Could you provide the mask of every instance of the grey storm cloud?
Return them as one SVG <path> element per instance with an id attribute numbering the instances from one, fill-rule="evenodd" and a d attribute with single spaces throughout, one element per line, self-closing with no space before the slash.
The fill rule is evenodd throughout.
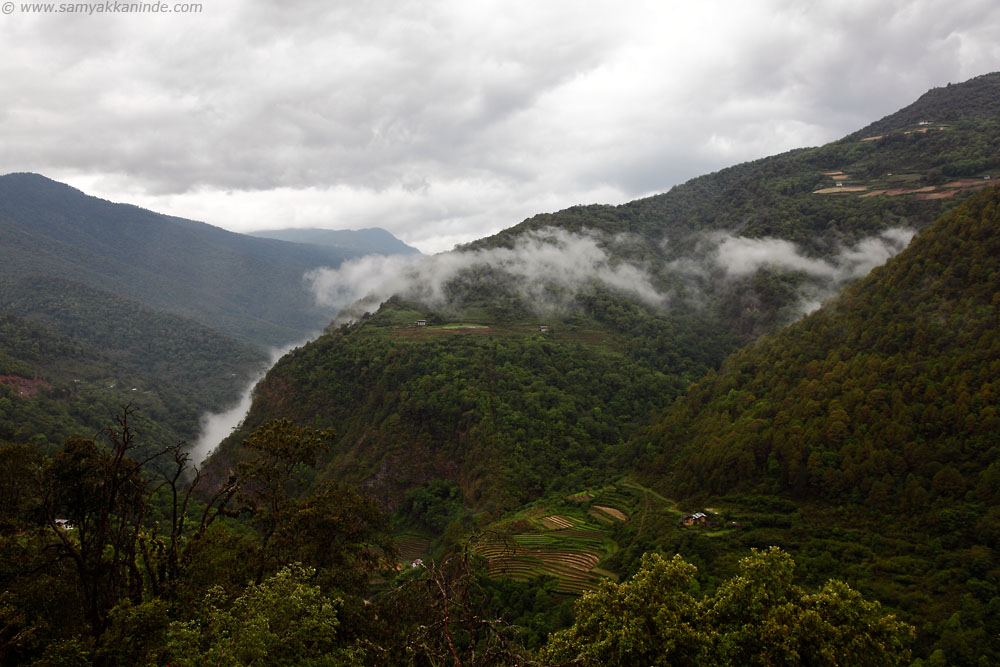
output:
<path id="1" fill-rule="evenodd" d="M 553 2 L 266 2 L 262 0 L 211 0 L 196 14 L 93 16 L 15 13 L 0 20 L 0 171 L 38 171 L 98 195 L 242 231 L 282 225 L 343 227 L 382 226 L 426 251 L 441 250 L 517 223 L 529 215 L 581 203 L 621 203 L 733 163 L 835 139 L 912 101 L 929 88 L 1000 69 L 1000 7 L 990 0 L 806 3 L 777 0 L 745 3 Z"/>

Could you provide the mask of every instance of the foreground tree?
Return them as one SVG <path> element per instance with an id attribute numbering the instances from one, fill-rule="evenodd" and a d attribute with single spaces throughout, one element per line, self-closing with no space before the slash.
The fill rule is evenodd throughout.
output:
<path id="1" fill-rule="evenodd" d="M 195 531 L 188 531 L 186 520 L 190 496 L 202 477 L 196 472 L 192 481 L 186 481 L 191 467 L 184 443 L 150 450 L 139 443 L 132 422 L 136 410 L 129 404 L 116 419 L 116 426 L 107 428 L 108 447 L 101 446 L 91 440 L 68 439 L 54 455 L 44 474 L 45 491 L 44 504 L 45 517 L 56 546 L 57 559 L 68 558 L 75 566 L 78 587 L 92 636 L 99 639 L 109 624 L 108 612 L 124 599 L 132 605 L 140 605 L 150 594 L 172 599 L 181 573 L 184 551 L 191 543 L 190 532 L 199 538 L 224 510 L 236 490 L 233 479 L 220 487 L 204 504 L 200 522 L 195 522 Z M 153 496 L 162 489 L 167 493 L 166 509 L 170 524 L 163 530 L 149 518 Z"/>
<path id="2" fill-rule="evenodd" d="M 645 554 L 640 571 L 630 580 L 621 584 L 606 582 L 577 602 L 575 624 L 569 629 L 553 634 L 539 656 L 548 664 L 633 666 L 646 665 L 909 665 L 914 628 L 882 613 L 878 602 L 868 602 L 843 582 L 831 580 L 814 595 L 793 584 L 794 563 L 790 556 L 774 546 L 766 551 L 754 551 L 740 562 L 739 575 L 723 583 L 714 595 L 698 602 L 687 593 L 696 569 L 676 555 L 670 562 L 655 554 Z"/>
<path id="3" fill-rule="evenodd" d="M 686 592 L 692 581 L 697 568 L 677 556 L 668 562 L 657 554 L 644 554 L 640 569 L 631 580 L 618 584 L 605 579 L 595 591 L 585 594 L 575 606 L 576 620 L 572 628 L 553 634 L 541 655 L 546 662 L 570 662 L 583 665 L 704 665 L 710 649 L 712 637 L 700 625 L 701 610 L 697 600 Z"/>
<path id="4" fill-rule="evenodd" d="M 143 467 L 161 452 L 139 459 L 134 429 L 128 424 L 133 410 L 127 407 L 117 419 L 118 429 L 109 428 L 110 452 L 89 440 L 68 439 L 53 458 L 46 475 L 47 486 L 45 504 L 47 521 L 58 541 L 60 552 L 74 563 L 87 618 L 94 636 L 99 637 L 106 628 L 108 611 L 123 597 L 127 597 L 135 604 L 141 604 L 144 584 L 139 562 L 140 540 L 153 487 L 143 473 Z M 64 529 L 66 520 L 73 530 Z"/>
<path id="5" fill-rule="evenodd" d="M 517 628 L 491 611 L 479 581 L 486 575 L 484 562 L 474 554 L 474 545 L 480 536 L 475 534 L 438 562 L 430 562 L 403 573 L 394 587 L 375 600 L 371 608 L 373 613 L 368 635 L 359 642 L 364 648 L 367 664 L 416 666 L 491 667 L 498 665 L 534 665 L 520 643 Z"/>
<path id="6" fill-rule="evenodd" d="M 257 585 L 251 584 L 240 597 L 230 603 L 224 589 L 214 588 L 206 594 L 196 621 L 172 623 L 167 631 L 165 653 L 172 665 L 250 665 L 254 664 L 329 666 L 360 665 L 359 652 L 342 644 L 338 631 L 340 624 L 338 613 L 342 603 L 340 599 L 326 597 L 319 588 L 308 583 L 314 572 L 297 565 L 289 565 Z"/>
<path id="7" fill-rule="evenodd" d="M 910 664 L 910 646 L 915 637 L 914 628 L 890 615 L 883 615 L 879 602 L 869 602 L 845 583 L 837 580 L 829 580 L 818 593 L 810 594 L 793 584 L 795 564 L 791 556 L 775 546 L 765 551 L 752 550 L 752 555 L 740 561 L 739 575 L 723 583 L 715 594 L 703 602 L 703 620 L 716 634 L 715 651 L 718 664 L 767 665 L 838 665 L 873 666 Z"/>

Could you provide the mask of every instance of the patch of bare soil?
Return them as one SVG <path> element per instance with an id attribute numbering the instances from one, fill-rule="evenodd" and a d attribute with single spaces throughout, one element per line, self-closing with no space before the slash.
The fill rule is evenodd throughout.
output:
<path id="1" fill-rule="evenodd" d="M 913 189 L 902 188 L 890 189 L 885 191 L 886 196 L 897 196 L 901 195 L 922 193 L 935 191 L 936 187 L 934 186 L 925 186 L 925 187 Z"/>
<path id="2" fill-rule="evenodd" d="M 11 375 L 0 375 L 0 384 L 2 384 L 15 387 L 19 396 L 24 397 L 30 397 L 34 396 L 38 393 L 39 387 L 48 387 L 50 385 L 36 376 L 34 379 L 30 379 Z"/>
<path id="3" fill-rule="evenodd" d="M 813 191 L 813 194 L 832 194 L 848 192 L 863 192 L 867 190 L 867 186 L 840 186 L 838 187 L 831 187 Z"/>
<path id="4" fill-rule="evenodd" d="M 623 512 L 615 508 L 604 506 L 599 506 L 595 505 L 593 508 L 605 513 L 610 516 L 620 521 L 627 521 L 627 516 Z"/>
<path id="5" fill-rule="evenodd" d="M 960 191 L 956 189 L 952 189 L 950 190 L 943 190 L 938 192 L 918 194 L 916 198 L 919 200 L 928 200 L 948 198 L 956 194 Z"/>

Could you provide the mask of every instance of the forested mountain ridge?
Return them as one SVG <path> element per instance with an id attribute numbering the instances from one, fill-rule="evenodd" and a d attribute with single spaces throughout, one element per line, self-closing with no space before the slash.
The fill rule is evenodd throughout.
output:
<path id="1" fill-rule="evenodd" d="M 909 106 L 845 138 L 820 147 L 799 149 L 734 166 L 693 179 L 664 193 L 616 206 L 598 205 L 578 206 L 556 213 L 538 215 L 497 234 L 468 244 L 468 249 L 510 244 L 524 231 L 557 225 L 565 229 L 599 229 L 614 234 L 625 232 L 651 240 L 650 250 L 674 259 L 690 252 L 692 236 L 708 231 L 725 230 L 752 238 L 775 237 L 791 240 L 813 255 L 826 253 L 890 226 L 905 224 L 917 229 L 936 219 L 941 211 L 979 184 L 957 180 L 982 177 L 1000 169 L 1000 73 L 993 73 L 931 91 Z"/>
<path id="2" fill-rule="evenodd" d="M 323 475 L 363 484 L 393 505 L 411 488 L 439 478 L 461 483 L 470 504 L 493 512 L 509 509 L 552 489 L 590 483 L 608 472 L 610 452 L 664 403 L 712 366 L 719 342 L 705 329 L 701 352 L 694 340 L 699 327 L 693 315 L 681 325 L 647 313 L 633 304 L 614 304 L 606 294 L 599 308 L 617 308 L 622 318 L 665 335 L 653 358 L 679 360 L 659 370 L 643 357 L 650 350 L 599 321 L 586 318 L 562 321 L 541 333 L 539 321 L 521 318 L 478 324 L 447 325 L 432 319 L 427 327 L 413 324 L 425 314 L 397 298 L 384 305 L 377 315 L 333 332 L 284 356 L 256 388 L 254 404 L 237 437 L 279 416 L 319 428 L 333 427 L 336 433 L 335 445 L 321 458 Z M 226 447 L 213 466 L 238 455 Z M 689 337 L 685 360 L 679 359 L 681 344 Z"/>
<path id="3" fill-rule="evenodd" d="M 53 448 L 69 435 L 89 435 L 123 404 L 131 401 L 142 408 L 142 416 L 158 424 L 166 442 L 194 439 L 202 413 L 223 409 L 267 359 L 257 347 L 233 340 L 201 324 L 143 306 L 136 302 L 60 278 L 28 276 L 16 278 L 0 277 L 0 316 L 13 327 L 0 342 L 0 359 L 7 360 L 0 374 L 40 379 L 48 389 L 27 402 L 41 400 L 50 394 L 72 401 L 85 400 L 103 406 L 101 410 L 82 409 L 90 425 L 82 434 L 78 427 L 64 433 L 44 423 L 43 410 L 16 402 L 19 411 L 18 430 L 49 433 L 49 443 Z M 0 439 L 20 441 L 10 429 L 1 429 Z M 108 395 L 99 401 L 93 397 L 102 391 Z"/>
<path id="4" fill-rule="evenodd" d="M 235 338 L 261 345 L 281 345 L 296 341 L 322 328 L 333 314 L 331 310 L 318 308 L 302 279 L 305 272 L 368 253 L 364 247 L 342 248 L 258 238 L 234 233 L 203 223 L 159 214 L 130 205 L 116 204 L 86 195 L 76 189 L 35 174 L 10 174 L 0 177 L 0 275 L 21 276 L 32 274 L 63 278 L 133 299 L 155 308 L 198 321 Z"/>
<path id="5" fill-rule="evenodd" d="M 358 250 L 368 254 L 419 254 L 418 250 L 402 242 L 386 230 L 381 228 L 370 228 L 354 230 L 338 230 L 307 228 L 263 230 L 249 233 L 250 236 L 275 239 L 298 243 L 306 243 L 333 247 L 348 250 Z"/>
<path id="6" fill-rule="evenodd" d="M 767 525 L 770 542 L 840 564 L 838 573 L 904 612 L 902 618 L 919 622 L 926 652 L 939 651 L 949 664 L 988 664 L 1000 658 L 997 631 L 1000 627 L 1000 448 L 997 383 L 1000 372 L 1000 269 L 1000 190 L 992 188 L 974 196 L 913 240 L 907 249 L 804 320 L 732 355 L 719 371 L 698 382 L 661 417 L 632 441 L 638 476 L 669 496 L 746 512 L 763 498 L 792 499 L 783 516 L 760 514 L 750 520 Z"/>
<path id="7" fill-rule="evenodd" d="M 643 430 L 679 396 L 683 406 L 713 386 L 711 378 L 687 395 L 687 387 L 741 346 L 800 317 L 805 297 L 817 302 L 873 265 L 849 265 L 889 231 L 899 241 L 880 261 L 967 197 L 978 207 L 998 158 L 997 97 L 971 96 L 977 107 L 957 120 L 932 126 L 908 125 L 879 139 L 853 138 L 732 167 L 676 187 L 666 194 L 619 206 L 581 206 L 536 218 L 416 267 L 390 300 L 374 297 L 350 311 L 357 321 L 330 327 L 325 335 L 282 359 L 259 386 L 244 428 L 225 444 L 213 464 L 221 473 L 246 456 L 238 441 L 276 417 L 335 431 L 331 448 L 318 459 L 316 480 L 338 479 L 361 485 L 413 521 L 413 506 L 447 507 L 436 530 L 518 526 L 524 540 L 547 539 L 539 522 L 578 517 L 580 530 L 594 530 L 586 514 L 570 507 L 575 502 L 600 503 L 633 511 L 636 519 L 605 530 L 615 545 L 591 555 L 605 572 L 633 573 L 644 550 L 678 551 L 707 568 L 701 586 L 713 587 L 716 577 L 732 573 L 734 553 L 778 543 L 802 558 L 804 577 L 817 584 L 823 576 L 843 576 L 920 624 L 918 642 L 924 655 L 940 650 L 952 660 L 990 656 L 992 584 L 979 585 L 995 566 L 980 535 L 988 507 L 968 505 L 922 511 L 930 530 L 904 527 L 906 487 L 919 502 L 934 503 L 933 489 L 962 496 L 951 464 L 898 460 L 851 450 L 851 475 L 826 450 L 785 461 L 780 452 L 735 469 L 709 418 L 701 435 L 713 460 L 679 449 L 697 474 L 660 456 L 660 438 L 672 421 Z M 679 531 L 680 512 L 667 499 L 680 493 L 691 512 L 712 493 L 734 525 L 707 531 Z M 881 479 L 901 464 L 914 479 L 900 490 Z M 870 465 L 880 477 L 862 491 L 850 485 Z M 639 464 L 648 491 L 621 481 Z M 732 411 L 758 404 L 747 394 L 733 394 Z M 898 403 L 891 390 L 873 410 L 894 410 Z M 820 399 L 789 393 L 799 408 Z M 837 428 L 815 427 L 820 438 L 838 437 Z M 887 438 L 908 437 L 904 427 L 879 434 Z M 763 430 L 777 413 L 750 425 Z M 933 587 L 927 594 L 915 594 L 908 586 Z M 948 88 L 962 101 L 963 84 Z M 965 532 L 943 530 L 958 521 Z M 851 515 L 852 502 L 869 506 Z M 883 507 L 884 519 L 868 510 Z"/>
<path id="8" fill-rule="evenodd" d="M 1000 91 L 1000 78 L 995 72 L 978 76 L 958 84 L 949 84 L 929 90 L 914 102 L 906 107 L 883 118 L 848 136 L 845 140 L 857 140 L 876 135 L 883 135 L 908 129 L 925 122 L 925 127 L 931 127 L 938 123 L 955 123 L 965 121 L 981 122 L 995 115 L 996 98 Z"/>
<path id="9" fill-rule="evenodd" d="M 1000 193 L 993 187 L 973 197 L 913 240 L 907 249 L 804 320 L 733 355 L 720 371 L 695 384 L 647 435 L 665 448 L 657 467 L 674 471 L 671 484 L 675 493 L 717 493 L 763 486 L 769 490 L 839 498 L 846 493 L 873 494 L 883 506 L 890 497 L 904 505 L 904 495 L 920 486 L 935 499 L 963 496 L 966 490 L 979 489 L 992 504 L 1000 501 L 988 472 L 997 455 L 997 398 L 993 385 L 1000 371 L 1000 330 L 997 326 L 1000 284 L 996 258 L 1000 253 Z"/>
<path id="10" fill-rule="evenodd" d="M 377 314 L 352 327 L 337 329 L 277 365 L 259 391 L 246 430 L 280 415 L 337 428 L 348 439 L 332 452 L 327 474 L 369 483 L 406 489 L 398 470 L 409 469 L 388 453 L 413 446 L 409 456 L 428 462 L 437 458 L 419 454 L 444 441 L 451 442 L 441 465 L 408 484 L 442 474 L 472 490 L 487 473 L 468 476 L 458 442 L 472 433 L 490 443 L 483 455 L 507 469 L 516 440 L 531 441 L 557 424 L 579 424 L 583 413 L 597 411 L 608 428 L 569 437 L 567 428 L 544 438 L 550 445 L 526 447 L 528 467 L 546 471 L 542 479 L 569 479 L 555 460 L 574 461 L 554 451 L 576 451 L 576 444 L 553 446 L 566 437 L 592 454 L 574 457 L 601 468 L 646 414 L 668 405 L 688 384 L 740 346 L 791 321 L 843 284 L 889 256 L 909 235 L 902 228 L 919 228 L 989 181 L 972 181 L 929 185 L 933 168 L 961 170 L 971 159 L 961 151 L 991 146 L 990 165 L 999 160 L 1000 133 L 991 121 L 1000 111 L 1000 96 L 963 95 L 965 83 L 947 89 L 956 101 L 976 100 L 961 123 L 885 141 L 842 140 L 819 148 L 798 150 L 702 176 L 661 195 L 618 206 L 582 206 L 534 217 L 498 234 L 418 264 L 397 283 L 397 299 L 380 308 L 378 296 L 347 310 L 357 318 L 367 310 Z M 622 386 L 646 398 L 620 413 L 593 390 L 583 402 L 558 380 L 538 378 L 536 347 L 548 350 L 573 344 L 574 366 L 602 365 L 614 355 L 625 379 L 610 371 L 607 386 Z M 513 380 L 506 391 L 526 389 L 509 408 L 526 420 L 520 427 L 471 428 L 487 422 L 474 394 L 487 393 L 494 377 L 481 360 L 491 358 L 482 329 L 514 354 L 504 362 Z M 440 401 L 448 410 L 400 409 L 395 400 L 422 405 L 462 386 L 466 393 Z M 565 399 L 540 399 L 542 409 L 522 409 L 524 397 L 565 391 Z M 410 367 L 404 382 L 395 380 L 393 364 Z M 997 86 L 1000 73 L 967 84 Z M 858 265 L 855 261 L 874 243 L 880 251 Z M 423 318 L 431 328 L 402 333 Z M 532 336 L 542 324 L 551 325 L 551 336 Z M 891 229 L 900 234 L 892 244 L 881 237 Z M 346 388 L 347 377 L 366 384 Z"/>
<path id="11" fill-rule="evenodd" d="M 16 411 L 20 427 L 0 429 L 0 437 L 20 441 L 15 432 L 46 433 L 52 447 L 68 435 L 91 434 L 95 422 L 104 424 L 117 406 L 134 399 L 143 416 L 159 427 L 164 441 L 194 440 L 202 414 L 228 408 L 267 359 L 266 347 L 299 341 L 322 328 L 335 311 L 317 305 L 304 279 L 305 272 L 384 248 L 395 239 L 386 232 L 373 236 L 344 232 L 351 247 L 287 242 L 235 234 L 207 224 L 159 214 L 133 206 L 110 203 L 33 173 L 0 175 L 0 315 L 23 319 L 36 329 L 36 335 L 55 338 L 66 344 L 42 346 L 51 356 L 29 350 L 15 340 L 3 341 L 7 364 L 32 380 L 37 378 L 59 395 L 79 398 L 83 384 L 94 410 L 83 409 L 81 424 L 64 433 L 45 420 L 42 409 L 25 404 Z M 23 400 L 45 403 L 49 390 Z M 48 408 L 60 414 L 65 406 L 48 402 Z M 102 388 L 108 396 L 95 398 Z"/>

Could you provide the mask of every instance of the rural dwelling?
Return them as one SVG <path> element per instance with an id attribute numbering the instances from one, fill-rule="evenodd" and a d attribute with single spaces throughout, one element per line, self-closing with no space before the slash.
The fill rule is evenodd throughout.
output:
<path id="1" fill-rule="evenodd" d="M 707 515 L 701 512 L 699 512 L 689 515 L 684 515 L 681 520 L 681 526 L 688 527 L 695 525 L 699 525 L 703 526 L 707 524 L 708 519 Z"/>
<path id="2" fill-rule="evenodd" d="M 546 325 L 540 325 L 539 330 L 542 333 L 544 333 L 548 331 L 549 327 Z"/>
<path id="3" fill-rule="evenodd" d="M 415 326 L 420 327 L 426 326 L 426 320 L 418 320 L 415 322 Z"/>

